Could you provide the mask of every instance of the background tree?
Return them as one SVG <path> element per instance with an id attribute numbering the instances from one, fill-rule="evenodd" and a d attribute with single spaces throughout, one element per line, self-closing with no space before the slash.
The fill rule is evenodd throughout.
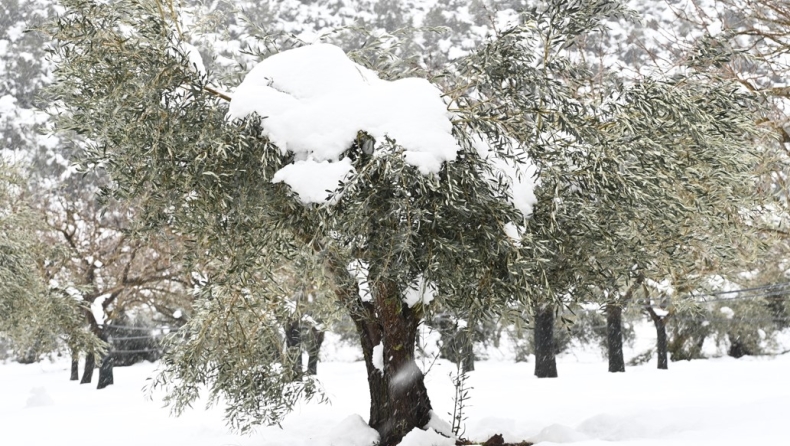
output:
<path id="1" fill-rule="evenodd" d="M 12 341 L 14 349 L 19 357 L 37 360 L 40 355 L 54 350 L 60 341 L 90 351 L 99 351 L 103 349 L 103 343 L 91 333 L 85 330 L 81 321 L 86 308 L 73 296 L 75 288 L 51 282 L 50 268 L 63 254 L 56 248 L 40 240 L 41 233 L 46 230 L 44 223 L 26 201 L 24 184 L 12 168 L 3 165 L 0 180 L 0 205 L 3 211 L 1 237 L 2 254 L 0 265 L 2 290 L 0 300 L 0 333 Z"/>
<path id="2" fill-rule="evenodd" d="M 79 193 L 64 191 L 49 194 L 42 207 L 49 230 L 41 235 L 44 242 L 63 247 L 64 255 L 62 262 L 52 267 L 55 279 L 69 282 L 80 291 L 75 295 L 86 304 L 84 315 L 88 326 L 95 336 L 107 341 L 109 337 L 107 329 L 115 319 L 136 308 L 145 308 L 167 312 L 172 315 L 176 310 L 190 308 L 190 297 L 187 291 L 191 283 L 180 262 L 181 239 L 165 231 L 155 234 L 138 235 L 134 230 L 134 208 L 124 203 L 110 202 L 100 203 L 92 187 L 83 185 Z M 93 352 L 87 352 L 82 383 L 90 383 L 96 362 Z M 112 370 L 112 352 L 101 360 L 106 363 L 101 371 L 108 375 Z M 78 356 L 76 349 L 71 355 Z"/>

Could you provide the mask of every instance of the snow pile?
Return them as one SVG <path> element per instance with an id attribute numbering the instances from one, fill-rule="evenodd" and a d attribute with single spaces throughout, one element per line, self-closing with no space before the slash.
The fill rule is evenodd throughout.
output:
<path id="1" fill-rule="evenodd" d="M 506 159 L 496 156 L 495 151 L 489 143 L 479 138 L 475 138 L 472 143 L 481 158 L 489 161 L 495 173 L 501 176 L 509 186 L 510 198 L 513 206 L 521 212 L 527 218 L 532 214 L 533 207 L 537 202 L 534 190 L 537 184 L 537 168 L 523 152 L 519 158 L 521 162 Z M 520 239 L 517 228 L 512 225 L 504 229 L 511 238 Z"/>
<path id="2" fill-rule="evenodd" d="M 358 286 L 358 291 L 361 301 L 366 302 L 372 302 L 372 296 L 368 281 L 369 267 L 368 263 L 358 259 L 353 261 L 347 266 L 347 271 L 356 279 Z"/>
<path id="3" fill-rule="evenodd" d="M 204 77 L 207 75 L 207 72 L 201 56 L 198 49 L 194 46 L 188 43 L 184 42 L 180 42 L 179 46 L 182 53 L 186 55 L 190 69 L 194 70 L 195 72 Z"/>
<path id="4" fill-rule="evenodd" d="M 735 314 L 733 310 L 730 307 L 724 306 L 720 308 L 720 312 L 728 319 L 732 319 L 733 318 Z"/>
<path id="5" fill-rule="evenodd" d="M 573 429 L 567 426 L 559 424 L 553 424 L 543 429 L 539 434 L 531 438 L 529 441 L 535 443 L 549 442 L 554 443 L 568 443 L 584 441 L 591 439 L 588 436 Z"/>
<path id="6" fill-rule="evenodd" d="M 403 292 L 403 301 L 411 308 L 412 308 L 419 303 L 423 305 L 428 305 L 435 297 L 437 291 L 435 286 L 433 283 L 425 281 L 422 275 L 419 275 L 414 283 L 413 283 Z"/>
<path id="7" fill-rule="evenodd" d="M 644 446 L 650 444 L 666 446 L 712 445 L 718 446 L 779 445 L 787 444 L 787 409 L 790 405 L 790 388 L 786 383 L 790 367 L 790 353 L 778 357 L 728 358 L 671 362 L 669 370 L 656 370 L 654 363 L 628 368 L 627 373 L 608 374 L 606 361 L 599 358 L 579 361 L 575 354 L 558 357 L 559 378 L 548 380 L 533 377 L 534 362 L 479 361 L 469 378 L 471 403 L 466 410 L 462 436 L 479 443 L 499 433 L 506 442 L 517 443 L 527 439 L 542 441 L 541 446 L 573 441 L 580 446 Z M 71 358 L 63 357 L 52 363 L 47 361 L 35 364 L 0 363 L 0 445 L 98 445 L 112 437 L 114 446 L 166 445 L 214 446 L 228 444 L 243 446 L 373 446 L 379 437 L 356 414 L 367 414 L 370 404 L 365 362 L 320 362 L 317 374 L 332 404 L 303 403 L 278 426 L 261 426 L 248 435 L 231 434 L 223 420 L 224 405 L 206 408 L 203 399 L 179 417 L 170 417 L 158 391 L 148 400 L 140 391 L 158 365 L 149 362 L 115 369 L 115 385 L 103 390 L 68 380 Z M 434 431 L 442 432 L 451 416 L 455 390 L 448 375 L 457 370 L 454 364 L 439 358 L 425 378 L 434 412 L 428 425 L 409 434 L 404 445 L 434 446 L 454 443 Z M 32 388 L 43 387 L 56 403 L 25 410 Z M 326 359 L 332 343 L 340 342 L 340 336 L 327 334 L 321 356 Z M 92 434 L 86 442 L 84 423 L 91 419 Z M 646 331 L 654 336 L 644 341 L 655 346 L 655 330 Z M 627 358 L 643 348 L 625 349 Z M 790 331 L 785 331 L 785 347 L 790 341 Z"/>
<path id="8" fill-rule="evenodd" d="M 251 70 L 233 94 L 228 116 L 237 120 L 255 112 L 263 118 L 263 133 L 285 153 L 294 153 L 295 162 L 278 172 L 272 180 L 288 184 L 304 203 L 321 203 L 327 200 L 327 190 L 333 190 L 353 169 L 349 161 L 340 161 L 344 153 L 352 145 L 361 130 L 376 139 L 374 153 L 383 151 L 388 137 L 404 149 L 405 161 L 426 175 L 438 172 L 443 162 L 455 160 L 459 147 L 453 136 L 450 115 L 438 89 L 425 79 L 409 78 L 389 82 L 379 79 L 375 73 L 351 61 L 340 48 L 327 44 L 314 44 L 276 54 L 267 58 Z"/>
<path id="9" fill-rule="evenodd" d="M 357 413 L 349 416 L 338 425 L 332 429 L 329 435 L 329 444 L 335 446 L 369 446 L 377 443 L 380 438 L 378 432 L 370 427 Z"/>
<path id="10" fill-rule="evenodd" d="M 456 443 L 454 438 L 444 436 L 436 432 L 434 429 L 430 428 L 423 430 L 415 428 L 404 437 L 399 445 L 402 446 L 455 446 Z"/>
<path id="11" fill-rule="evenodd" d="M 434 430 L 434 431 L 447 437 L 453 436 L 452 430 L 452 426 L 444 420 L 432 410 L 430 413 L 430 419 L 428 423 L 423 428 L 426 430 L 430 428 Z"/>
<path id="12" fill-rule="evenodd" d="M 26 402 L 26 406 L 25 407 L 29 408 L 34 407 L 49 406 L 55 404 L 51 397 L 48 393 L 45 387 L 37 387 L 30 390 L 30 395 Z"/>
<path id="13" fill-rule="evenodd" d="M 372 363 L 374 367 L 382 373 L 384 373 L 384 369 L 383 346 L 383 342 L 379 342 L 373 349 L 372 354 Z"/>

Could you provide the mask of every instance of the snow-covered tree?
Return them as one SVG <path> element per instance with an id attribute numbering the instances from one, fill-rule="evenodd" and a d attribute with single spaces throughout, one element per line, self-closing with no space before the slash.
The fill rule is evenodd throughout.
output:
<path id="1" fill-rule="evenodd" d="M 619 3 L 608 1 L 553 1 L 530 11 L 433 77 L 437 85 L 416 77 L 401 78 L 385 58 L 350 59 L 338 46 L 316 43 L 278 52 L 277 42 L 231 94 L 220 92 L 195 49 L 184 41 L 184 30 L 154 2 L 122 1 L 109 5 L 88 0 L 68 0 L 66 13 L 52 28 L 60 64 L 53 92 L 63 105 L 58 125 L 89 138 L 88 163 L 108 169 L 117 195 L 141 197 L 141 217 L 152 228 L 168 227 L 190 241 L 192 262 L 203 265 L 194 316 L 181 332 L 158 383 L 174 385 L 169 399 L 179 411 L 192 404 L 203 384 L 229 404 L 228 417 L 235 427 L 280 420 L 299 398 L 317 393 L 312 378 L 297 380 L 282 323 L 293 316 L 291 297 L 277 269 L 298 256 L 310 256 L 339 307 L 347 311 L 357 327 L 367 368 L 371 402 L 369 425 L 378 431 L 382 445 L 395 445 L 414 428 L 441 428 L 432 414 L 424 377 L 414 358 L 417 329 L 433 300 L 474 322 L 520 305 L 552 317 L 555 309 L 593 283 L 594 264 L 614 260 L 623 240 L 647 250 L 666 248 L 661 243 L 666 215 L 678 211 L 683 229 L 710 224 L 681 219 L 703 194 L 718 193 L 704 188 L 702 180 L 726 174 L 738 180 L 753 166 L 755 154 L 749 150 L 750 122 L 748 99 L 719 80 L 681 71 L 672 77 L 612 82 L 591 91 L 589 71 L 568 52 L 582 36 L 598 31 L 601 20 L 626 13 Z M 714 211 L 736 217 L 737 203 Z M 651 257 L 655 261 L 673 256 L 667 250 Z M 618 262 L 612 266 L 620 276 L 629 274 Z M 732 183 L 723 193 L 739 197 Z"/>

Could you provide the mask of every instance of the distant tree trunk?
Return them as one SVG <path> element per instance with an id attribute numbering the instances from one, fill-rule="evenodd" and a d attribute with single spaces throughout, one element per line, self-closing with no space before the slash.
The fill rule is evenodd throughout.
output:
<path id="1" fill-rule="evenodd" d="M 39 360 L 40 352 L 39 353 L 41 342 L 37 339 L 24 353 L 16 358 L 17 362 L 21 364 L 33 364 Z"/>
<path id="2" fill-rule="evenodd" d="M 78 366 L 79 358 L 79 352 L 75 349 L 71 349 L 71 362 L 70 381 L 75 381 L 79 380 Z"/>
<path id="3" fill-rule="evenodd" d="M 102 389 L 114 383 L 113 370 L 113 364 L 114 360 L 113 357 L 112 348 L 111 346 L 102 358 L 99 370 L 98 384 L 97 389 Z M 102 330 L 101 339 L 106 342 L 110 342 L 105 330 Z"/>
<path id="4" fill-rule="evenodd" d="M 91 383 L 92 377 L 94 371 L 95 365 L 95 355 L 92 351 L 86 354 L 86 359 L 84 367 L 83 375 L 82 379 L 79 384 Z"/>
<path id="5" fill-rule="evenodd" d="M 307 372 L 308 375 L 317 375 L 317 366 L 319 359 L 320 348 L 324 340 L 325 332 L 311 326 L 310 331 L 310 338 L 307 344 L 308 359 Z"/>
<path id="6" fill-rule="evenodd" d="M 429 422 L 431 406 L 424 383 L 424 377 L 414 359 L 417 331 L 421 316 L 416 309 L 409 308 L 402 300 L 398 289 L 394 282 L 385 281 L 372 287 L 374 302 L 362 302 L 353 294 L 349 299 L 356 299 L 352 317 L 359 333 L 367 370 L 371 404 L 370 409 L 369 425 L 379 432 L 381 446 L 393 446 L 398 444 L 406 434 L 414 428 L 422 428 Z M 373 358 L 374 347 L 383 344 L 383 353 L 381 358 Z M 383 371 L 377 369 L 373 360 L 383 362 Z"/>
<path id="7" fill-rule="evenodd" d="M 740 358 L 748 355 L 752 355 L 753 353 L 740 339 L 740 337 L 736 335 L 728 334 L 728 337 L 730 341 L 730 347 L 728 351 L 728 355 L 735 358 Z"/>
<path id="8" fill-rule="evenodd" d="M 286 344 L 289 354 L 294 356 L 293 373 L 295 379 L 300 379 L 303 372 L 303 368 L 301 350 L 301 343 L 300 320 L 288 322 L 286 329 Z"/>
<path id="9" fill-rule="evenodd" d="M 464 373 L 465 372 L 475 371 L 475 361 L 473 347 L 473 335 L 471 332 L 464 330 L 461 339 L 463 343 L 461 349 L 462 353 L 460 357 L 463 362 L 462 364 Z"/>
<path id="10" fill-rule="evenodd" d="M 94 352 L 90 352 L 86 354 L 86 359 L 84 367 L 83 377 L 79 384 L 91 383 L 96 363 L 96 357 Z M 102 328 L 91 311 L 86 310 L 85 314 L 91 330 L 93 334 L 101 340 L 105 340 L 107 339 Z"/>
<path id="11" fill-rule="evenodd" d="M 102 359 L 102 361 L 99 369 L 99 373 L 98 384 L 97 389 L 102 389 L 110 385 L 114 384 L 113 369 L 113 364 L 114 360 L 111 352 L 107 352 Z"/>
<path id="12" fill-rule="evenodd" d="M 608 362 L 609 366 L 608 371 L 613 373 L 618 372 L 625 372 L 625 366 L 623 354 L 622 312 L 621 305 L 611 304 L 606 306 L 607 322 L 606 328 L 607 332 Z"/>
<path id="13" fill-rule="evenodd" d="M 555 357 L 554 334 L 554 315 L 553 306 L 546 304 L 537 306 L 535 314 L 534 327 L 534 345 L 536 362 L 534 374 L 539 378 L 553 378 L 558 376 Z"/>
<path id="14" fill-rule="evenodd" d="M 646 309 L 654 323 L 657 333 L 657 345 L 658 369 L 662 369 L 664 370 L 668 369 L 668 349 L 666 325 L 666 317 L 660 317 L 650 305 Z"/>

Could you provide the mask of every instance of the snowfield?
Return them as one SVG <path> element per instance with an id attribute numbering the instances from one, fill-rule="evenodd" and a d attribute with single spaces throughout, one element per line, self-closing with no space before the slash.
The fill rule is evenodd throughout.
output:
<path id="1" fill-rule="evenodd" d="M 559 358 L 559 379 L 535 379 L 532 364 L 493 360 L 478 362 L 467 384 L 473 387 L 464 437 L 481 442 L 500 432 L 508 442 L 527 440 L 545 446 L 555 444 L 639 446 L 723 445 L 776 446 L 790 444 L 788 425 L 790 418 L 790 355 L 737 359 L 725 358 L 670 363 L 670 370 L 658 371 L 652 363 L 630 368 L 623 374 L 608 374 L 605 361 L 589 351 L 580 350 Z M 368 409 L 367 385 L 364 362 L 347 362 L 355 357 L 354 350 L 329 342 L 323 354 L 330 361 L 319 363 L 319 375 L 332 404 L 304 403 L 278 427 L 262 427 L 246 437 L 229 432 L 222 419 L 222 409 L 197 407 L 176 419 L 161 404 L 161 394 L 148 401 L 141 390 L 156 369 L 156 364 L 146 363 L 115 370 L 115 384 L 99 392 L 94 386 L 69 382 L 67 359 L 30 365 L 7 363 L 0 366 L 0 444 L 12 446 L 159 446 L 216 446 L 245 445 L 268 446 L 370 446 L 377 437 L 364 423 Z M 440 360 L 431 368 L 426 380 L 435 413 L 447 420 L 451 419 L 453 389 L 449 375 L 456 370 L 454 364 Z M 411 446 L 453 444 L 432 432 L 414 432 L 406 438 Z"/>

